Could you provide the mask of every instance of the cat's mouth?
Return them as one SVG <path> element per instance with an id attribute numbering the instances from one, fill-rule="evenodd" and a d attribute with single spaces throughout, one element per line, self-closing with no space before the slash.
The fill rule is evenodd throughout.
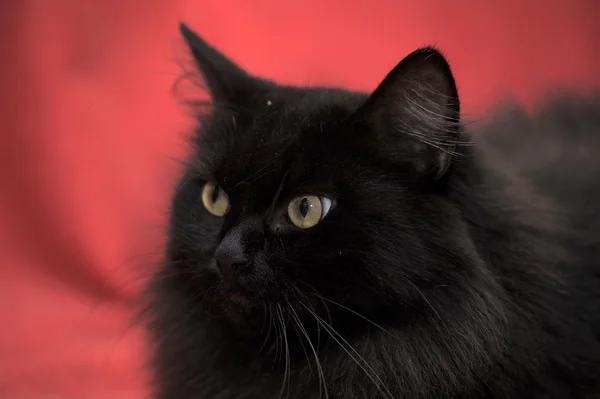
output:
<path id="1" fill-rule="evenodd" d="M 251 300 L 245 295 L 239 292 L 235 291 L 229 291 L 226 295 L 227 300 L 232 302 L 233 303 L 245 306 L 250 306 L 251 304 Z"/>
<path id="2" fill-rule="evenodd" d="M 255 306 L 255 302 L 252 296 L 240 290 L 236 289 L 228 289 L 223 292 L 223 299 L 226 304 L 235 308 L 249 309 Z"/>

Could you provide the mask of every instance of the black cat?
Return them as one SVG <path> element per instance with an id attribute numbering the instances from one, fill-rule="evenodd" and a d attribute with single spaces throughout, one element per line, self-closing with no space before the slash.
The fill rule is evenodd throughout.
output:
<path id="1" fill-rule="evenodd" d="M 532 116 L 515 108 L 472 135 L 459 122 L 459 101 L 452 73 L 443 55 L 431 48 L 416 50 L 397 65 L 371 95 L 337 89 L 284 86 L 249 75 L 183 25 L 182 30 L 214 101 L 211 109 L 201 113 L 196 152 L 173 199 L 167 259 L 151 284 L 150 331 L 155 344 L 156 399 L 382 398 L 600 398 L 600 98 L 565 97 L 549 104 Z"/>

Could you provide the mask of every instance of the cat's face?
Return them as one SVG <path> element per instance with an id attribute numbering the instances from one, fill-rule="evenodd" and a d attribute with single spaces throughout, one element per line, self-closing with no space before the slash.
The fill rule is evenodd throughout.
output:
<path id="1" fill-rule="evenodd" d="M 456 284 L 470 256 L 464 245 L 466 234 L 455 209 L 444 196 L 445 180 L 452 166 L 450 156 L 457 139 L 458 101 L 451 73 L 443 57 L 433 49 L 414 53 L 397 66 L 371 96 L 337 90 L 284 87 L 248 75 L 192 33 L 184 30 L 216 107 L 202 118 L 197 154 L 178 189 L 173 203 L 168 267 L 185 269 L 186 288 L 207 311 L 258 331 L 264 324 L 264 313 L 280 312 L 301 318 L 313 311 L 334 323 L 344 323 L 342 313 L 351 310 L 379 323 L 395 323 L 415 315 L 415 311 L 430 312 L 421 290 L 437 285 Z"/>

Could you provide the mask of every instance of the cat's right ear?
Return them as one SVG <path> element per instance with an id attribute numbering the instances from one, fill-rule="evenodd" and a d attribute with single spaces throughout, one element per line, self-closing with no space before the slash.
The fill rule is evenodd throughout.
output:
<path id="1" fill-rule="evenodd" d="M 194 58 L 196 64 L 202 74 L 208 90 L 212 98 L 215 103 L 235 105 L 243 101 L 259 89 L 260 81 L 250 75 L 244 70 L 213 47 L 206 42 L 186 25 L 180 22 L 180 30 Z"/>

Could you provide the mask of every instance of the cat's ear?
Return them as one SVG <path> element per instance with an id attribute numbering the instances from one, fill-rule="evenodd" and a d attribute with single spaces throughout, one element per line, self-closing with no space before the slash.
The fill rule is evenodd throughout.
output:
<path id="1" fill-rule="evenodd" d="M 259 89 L 260 80 L 253 77 L 231 60 L 206 42 L 186 25 L 180 22 L 180 30 L 194 58 L 196 64 L 202 74 L 208 90 L 214 102 L 229 104 L 236 104 L 245 100 L 248 96 Z"/>
<path id="2" fill-rule="evenodd" d="M 460 111 L 458 94 L 452 72 L 444 56 L 438 51 L 432 48 L 423 48 L 412 53 L 402 60 L 387 76 L 358 111 L 356 116 L 360 121 L 367 123 L 367 139 L 372 149 L 387 159 L 402 164 L 418 179 L 437 179 L 443 176 L 449 168 L 459 137 L 459 117 Z"/>

